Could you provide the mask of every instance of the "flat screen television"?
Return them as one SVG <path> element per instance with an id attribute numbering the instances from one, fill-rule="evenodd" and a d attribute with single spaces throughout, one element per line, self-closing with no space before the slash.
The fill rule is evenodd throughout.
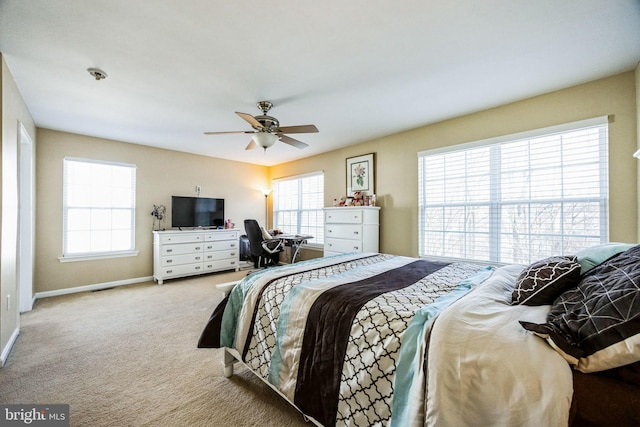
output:
<path id="1" fill-rule="evenodd" d="M 219 227 L 223 227 L 225 222 L 224 205 L 224 199 L 218 198 L 192 197 L 182 196 L 172 196 L 172 228 Z"/>

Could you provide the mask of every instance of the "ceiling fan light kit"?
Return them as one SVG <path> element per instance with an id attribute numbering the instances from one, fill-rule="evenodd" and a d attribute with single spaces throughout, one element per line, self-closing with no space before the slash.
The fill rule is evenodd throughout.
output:
<path id="1" fill-rule="evenodd" d="M 267 115 L 267 112 L 272 108 L 273 104 L 268 101 L 261 101 L 257 103 L 257 107 L 262 111 L 263 115 L 253 116 L 246 113 L 236 112 L 237 115 L 250 124 L 254 131 L 238 131 L 216 132 L 205 132 L 206 135 L 214 135 L 238 133 L 252 134 L 252 139 L 245 149 L 248 150 L 256 148 L 259 146 L 265 150 L 270 147 L 279 140 L 300 149 L 305 148 L 309 145 L 284 134 L 297 133 L 317 133 L 319 129 L 314 125 L 307 125 L 289 126 L 281 127 L 278 120 L 274 117 Z"/>
<path id="2" fill-rule="evenodd" d="M 270 147 L 279 139 L 277 135 L 270 133 L 266 131 L 260 131 L 253 134 L 252 139 L 257 145 L 261 147 L 265 150 Z"/>

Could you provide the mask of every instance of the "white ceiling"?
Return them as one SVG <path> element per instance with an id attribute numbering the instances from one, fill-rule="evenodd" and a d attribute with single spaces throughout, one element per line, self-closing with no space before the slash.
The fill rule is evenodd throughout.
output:
<path id="1" fill-rule="evenodd" d="M 630 70 L 640 62 L 640 0 L 429 0 L 326 0 L 322 1 L 276 0 L 268 2 L 251 0 L 0 0 L 0 49 L 37 125 L 41 127 L 265 165 L 293 160 Z M 309 144 L 303 151 L 280 142 L 268 150 L 245 151 L 249 135 L 204 136 L 203 131 L 252 130 L 234 111 L 261 115 L 255 104 L 262 99 L 275 103 L 269 114 L 279 119 L 281 126 L 316 124 L 319 134 L 291 135 Z M 85 69 L 99 67 L 109 75 L 105 80 L 95 82 Z"/>

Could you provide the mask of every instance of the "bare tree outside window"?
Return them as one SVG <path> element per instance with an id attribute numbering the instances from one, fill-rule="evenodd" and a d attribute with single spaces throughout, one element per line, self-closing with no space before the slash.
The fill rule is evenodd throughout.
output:
<path id="1" fill-rule="evenodd" d="M 525 264 L 550 255 L 572 254 L 579 250 L 608 240 L 607 207 L 608 203 L 607 160 L 608 136 L 606 117 L 530 132 L 524 137 L 517 135 L 445 149 L 419 153 L 419 232 L 420 256 L 432 256 Z"/>

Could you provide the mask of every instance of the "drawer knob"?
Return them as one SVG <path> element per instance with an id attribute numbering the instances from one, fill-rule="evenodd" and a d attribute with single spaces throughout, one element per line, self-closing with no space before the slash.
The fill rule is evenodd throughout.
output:
<path id="1" fill-rule="evenodd" d="M 198 270 L 202 268 L 200 266 L 196 266 L 195 269 L 196 270 Z"/>
<path id="2" fill-rule="evenodd" d="M 359 250 L 359 247 L 355 246 L 354 247 L 355 250 Z"/>
<path id="3" fill-rule="evenodd" d="M 196 247 L 195 250 L 201 250 L 201 247 Z"/>
<path id="4" fill-rule="evenodd" d="M 354 231 L 354 234 L 357 235 L 360 233 L 358 231 Z"/>
<path id="5" fill-rule="evenodd" d="M 196 260 L 200 260 L 202 258 L 198 256 L 199 257 L 195 257 Z"/>
<path id="6" fill-rule="evenodd" d="M 230 255 L 231 256 L 235 256 L 235 252 L 231 252 Z"/>
<path id="7" fill-rule="evenodd" d="M 167 249 L 166 252 L 168 253 L 170 253 L 174 250 L 172 249 Z"/>
<path id="8" fill-rule="evenodd" d="M 231 247 L 235 247 L 235 243 L 231 243 L 230 246 Z"/>
<path id="9" fill-rule="evenodd" d="M 167 270 L 167 274 L 171 274 L 172 272 L 172 270 Z"/>
<path id="10" fill-rule="evenodd" d="M 167 263 L 172 263 L 173 261 L 174 260 L 170 259 L 165 262 Z"/>

